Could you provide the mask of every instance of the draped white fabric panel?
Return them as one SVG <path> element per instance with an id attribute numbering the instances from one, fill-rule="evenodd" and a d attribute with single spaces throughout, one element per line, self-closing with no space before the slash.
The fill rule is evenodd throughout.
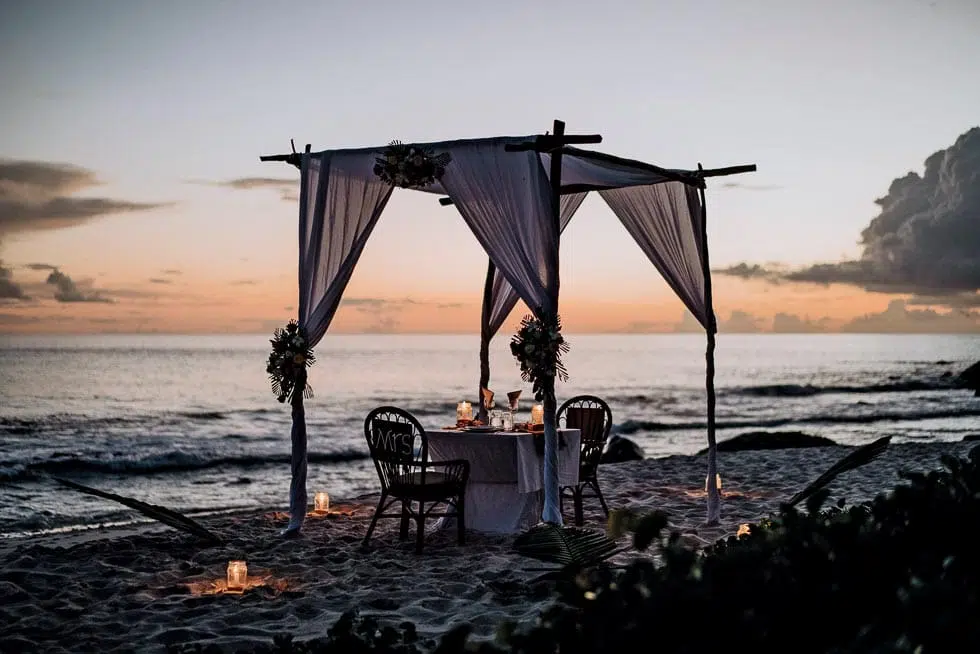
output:
<path id="1" fill-rule="evenodd" d="M 518 294 L 508 282 L 498 268 L 494 274 L 493 285 L 489 305 L 490 311 L 483 314 L 481 321 L 481 337 L 489 341 L 497 333 L 520 298 Z M 562 233 L 587 196 L 587 193 L 576 193 L 561 196 L 560 205 L 560 228 Z"/>
<path id="2" fill-rule="evenodd" d="M 678 182 L 667 182 L 651 186 L 640 186 L 598 191 L 639 246 L 678 296 L 706 330 L 716 331 L 712 313 L 705 303 L 705 282 L 702 264 L 703 251 L 701 206 L 697 188 Z"/>
<path id="3" fill-rule="evenodd" d="M 506 152 L 505 144 L 523 139 L 490 139 L 456 143 L 451 151 L 452 160 L 440 182 L 473 233 L 502 275 L 535 314 L 556 309 L 558 292 L 558 229 L 553 217 L 550 184 L 536 152 Z"/>
<path id="4" fill-rule="evenodd" d="M 299 239 L 299 325 L 306 330 L 311 346 L 315 346 L 326 332 L 339 305 L 340 299 L 366 243 L 392 192 L 392 187 L 378 180 L 371 172 L 375 156 L 362 152 L 336 152 L 313 156 L 305 154 L 302 161 L 301 180 Z M 304 522 L 307 508 L 307 437 L 304 408 L 299 404 L 292 407 L 290 510 L 290 520 L 286 532 L 298 532 Z"/>

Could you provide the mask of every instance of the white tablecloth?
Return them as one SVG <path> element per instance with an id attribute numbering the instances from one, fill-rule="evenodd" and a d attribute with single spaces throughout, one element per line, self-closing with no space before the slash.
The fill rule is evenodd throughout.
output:
<path id="1" fill-rule="evenodd" d="M 543 506 L 543 456 L 537 453 L 533 434 L 508 432 L 472 433 L 449 430 L 427 430 L 430 462 L 464 458 L 470 462 L 470 476 L 466 491 L 465 509 L 466 529 L 497 533 L 515 533 L 525 530 L 539 522 Z M 559 478 L 561 486 L 578 483 L 580 444 L 580 431 L 576 429 L 560 430 L 567 446 L 559 449 Z"/>

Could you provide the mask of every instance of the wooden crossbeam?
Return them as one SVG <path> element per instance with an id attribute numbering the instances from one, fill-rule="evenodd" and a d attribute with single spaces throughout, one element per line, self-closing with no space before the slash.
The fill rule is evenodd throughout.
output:
<path id="1" fill-rule="evenodd" d="M 715 169 L 709 169 L 699 170 L 697 174 L 700 177 L 712 177 L 725 176 L 753 172 L 757 172 L 757 166 L 754 164 L 745 165 L 733 166 Z"/>
<path id="2" fill-rule="evenodd" d="M 512 144 L 505 145 L 505 151 L 514 152 L 534 150 L 540 152 L 553 152 L 567 145 L 574 144 L 593 144 L 602 142 L 602 136 L 598 134 L 588 135 L 577 135 L 550 134 L 537 136 L 535 140 L 522 143 Z"/>

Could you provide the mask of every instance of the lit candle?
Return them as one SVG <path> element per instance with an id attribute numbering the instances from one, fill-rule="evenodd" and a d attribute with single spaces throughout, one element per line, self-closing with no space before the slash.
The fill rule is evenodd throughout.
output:
<path id="1" fill-rule="evenodd" d="M 716 474 L 716 488 L 720 491 L 722 488 L 722 482 L 719 474 Z M 705 486 L 705 490 L 707 493 L 708 487 L 709 479 L 710 478 L 706 477 Z"/>
<path id="2" fill-rule="evenodd" d="M 740 524 L 737 531 L 736 537 L 740 537 L 744 535 L 749 535 L 750 531 L 750 527 L 749 524 Z"/>
<path id="3" fill-rule="evenodd" d="M 473 416 L 472 406 L 470 402 L 466 401 L 458 402 L 457 409 L 457 421 L 466 420 L 472 420 Z"/>
<path id="4" fill-rule="evenodd" d="M 314 501 L 314 513 L 324 514 L 329 512 L 329 496 L 327 492 L 315 492 Z"/>
<path id="5" fill-rule="evenodd" d="M 227 569 L 227 587 L 228 591 L 237 592 L 244 592 L 247 581 L 247 566 L 245 561 L 239 560 L 229 561 Z"/>
<path id="6" fill-rule="evenodd" d="M 531 423 L 535 425 L 543 424 L 543 420 L 544 416 L 543 411 L 543 404 L 534 404 L 531 409 Z"/>

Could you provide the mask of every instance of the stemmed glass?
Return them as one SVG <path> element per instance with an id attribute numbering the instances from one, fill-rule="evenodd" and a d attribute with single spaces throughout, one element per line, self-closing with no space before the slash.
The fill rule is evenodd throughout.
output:
<path id="1" fill-rule="evenodd" d="M 513 426 L 514 423 L 514 418 L 518 409 L 520 394 L 521 396 L 521 390 L 516 390 L 507 393 L 510 412 L 510 421 Z"/>

